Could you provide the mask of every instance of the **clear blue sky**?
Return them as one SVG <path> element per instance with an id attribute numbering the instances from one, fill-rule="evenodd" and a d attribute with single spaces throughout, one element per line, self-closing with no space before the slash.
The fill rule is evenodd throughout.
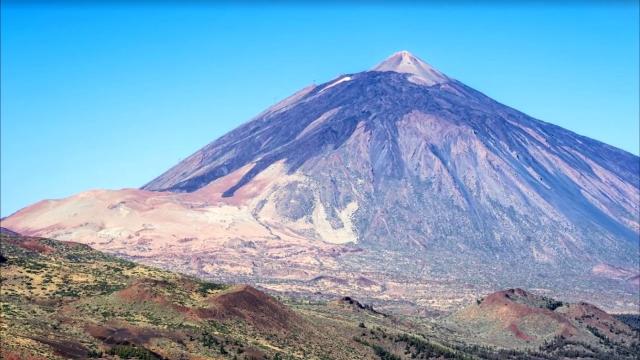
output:
<path id="1" fill-rule="evenodd" d="M 265 5 L 225 6 L 143 2 L 133 6 L 94 3 L 86 8 L 69 4 L 20 6 L 2 1 L 1 30 L 1 214 L 5 216 L 40 199 L 62 197 L 92 188 L 139 187 L 194 151 L 242 123 L 276 101 L 309 84 L 325 82 L 340 74 L 366 70 L 397 50 L 407 49 L 452 77 L 530 115 L 638 154 L 639 112 L 638 3 L 593 3 L 556 6 L 544 2 L 508 7 L 506 2 L 490 2 L 484 5 L 420 6 L 406 2 L 401 6 L 338 5 L 322 6 Z"/>

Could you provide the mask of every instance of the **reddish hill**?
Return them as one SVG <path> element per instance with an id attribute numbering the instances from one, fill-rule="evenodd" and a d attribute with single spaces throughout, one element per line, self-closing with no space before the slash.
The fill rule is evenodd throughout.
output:
<path id="1" fill-rule="evenodd" d="M 493 293 L 458 312 L 451 317 L 453 327 L 466 332 L 471 338 L 504 347 L 537 347 L 558 337 L 587 344 L 599 344 L 604 340 L 629 344 L 635 342 L 637 335 L 626 325 L 600 309 L 587 303 L 569 304 L 546 297 L 533 294 L 521 289 L 511 289 Z"/>
<path id="2" fill-rule="evenodd" d="M 205 297 L 206 307 L 183 305 L 187 302 L 177 293 L 170 282 L 154 279 L 140 279 L 123 289 L 115 293 L 116 297 L 125 302 L 136 303 L 151 303 L 161 307 L 165 307 L 167 311 L 177 312 L 196 320 L 216 319 L 221 321 L 228 320 L 240 320 L 259 329 L 287 330 L 303 321 L 298 316 L 285 306 L 270 296 L 248 285 L 237 285 L 221 291 L 211 294 L 204 290 L 201 295 Z M 199 291 L 196 283 L 183 283 L 182 289 L 194 292 Z"/>
<path id="3" fill-rule="evenodd" d="M 258 327 L 263 328 L 287 330 L 294 326 L 301 323 L 302 319 L 282 304 L 270 296 L 248 285 L 239 285 L 233 287 L 228 291 L 218 296 L 214 297 L 209 301 L 218 311 L 218 316 L 223 319 L 232 318 L 240 318 L 246 322 Z"/>

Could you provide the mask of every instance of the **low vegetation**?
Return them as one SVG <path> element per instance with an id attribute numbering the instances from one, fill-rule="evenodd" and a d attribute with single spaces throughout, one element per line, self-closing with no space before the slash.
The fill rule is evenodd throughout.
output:
<path id="1" fill-rule="evenodd" d="M 447 328 L 408 318 L 402 319 L 376 311 L 369 305 L 361 304 L 355 300 L 324 303 L 287 301 L 287 305 L 251 287 L 213 283 L 129 262 L 95 251 L 84 245 L 2 234 L 0 259 L 2 287 L 0 293 L 2 320 L 0 324 L 0 354 L 3 359 L 55 359 L 78 358 L 133 359 L 253 359 L 276 360 L 307 359 L 378 359 L 387 360 L 410 359 L 550 359 L 573 358 L 608 359 L 635 359 L 640 353 L 638 342 L 624 341 L 626 333 L 638 330 L 621 329 L 610 322 L 607 328 L 594 323 L 587 324 L 588 342 L 556 336 L 538 348 L 500 348 L 483 344 L 473 344 L 473 335 L 468 332 L 452 332 Z M 542 311 L 556 311 L 566 304 L 544 298 L 531 303 Z M 482 300 L 472 306 L 487 306 Z M 595 320 L 585 316 L 584 321 Z"/>

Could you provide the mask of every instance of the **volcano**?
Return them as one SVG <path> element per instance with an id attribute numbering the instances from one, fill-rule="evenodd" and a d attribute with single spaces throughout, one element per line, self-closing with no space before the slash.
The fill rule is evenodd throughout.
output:
<path id="1" fill-rule="evenodd" d="M 636 282 L 629 280 L 638 274 L 640 219 L 640 159 L 633 154 L 533 118 L 500 103 L 446 75 L 407 51 L 398 52 L 369 71 L 342 75 L 326 83 L 306 87 L 185 159 L 140 189 L 96 190 L 60 200 L 49 200 L 32 205 L 3 220 L 3 225 L 22 234 L 81 242 L 137 260 L 202 276 L 244 281 L 275 291 L 331 296 L 355 293 L 379 306 L 445 308 L 466 301 L 475 294 L 507 287 L 543 288 L 551 294 L 568 293 L 610 310 L 638 307 Z"/>

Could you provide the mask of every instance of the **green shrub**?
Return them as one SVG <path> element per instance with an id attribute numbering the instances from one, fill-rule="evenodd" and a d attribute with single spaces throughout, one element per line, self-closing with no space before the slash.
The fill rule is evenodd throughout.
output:
<path id="1" fill-rule="evenodd" d="M 160 360 L 160 358 L 155 354 L 144 348 L 130 345 L 116 345 L 109 350 L 108 354 L 112 355 L 116 355 L 124 359 L 154 360 Z"/>

